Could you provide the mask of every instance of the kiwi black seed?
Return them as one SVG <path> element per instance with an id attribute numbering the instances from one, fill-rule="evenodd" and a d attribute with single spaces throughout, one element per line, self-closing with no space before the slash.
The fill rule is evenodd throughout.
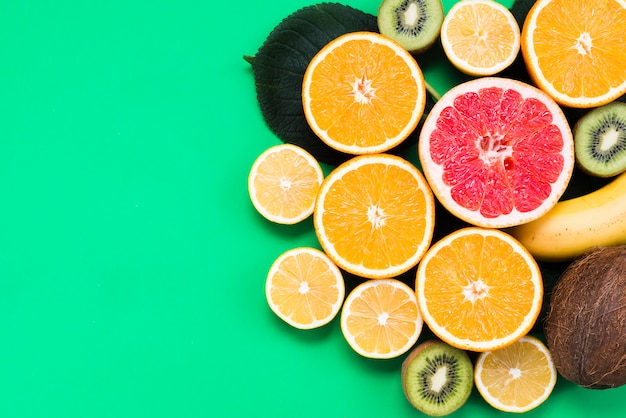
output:
<path id="1" fill-rule="evenodd" d="M 407 399 L 413 407 L 425 414 L 432 416 L 443 416 L 451 414 L 465 404 L 471 393 L 473 386 L 473 363 L 466 352 L 451 346 L 441 340 L 430 340 L 420 344 L 412 350 L 403 362 L 401 369 L 402 388 Z"/>
<path id="2" fill-rule="evenodd" d="M 574 127 L 575 152 L 578 165 L 582 170 L 591 175 L 599 177 L 612 177 L 626 170 L 626 103 L 616 101 L 596 108 L 583 115 L 577 122 Z"/>
<path id="3" fill-rule="evenodd" d="M 443 5 L 441 0 L 382 0 L 379 6 L 377 17 L 378 26 L 380 33 L 396 41 L 411 53 L 419 53 L 428 49 L 436 40 L 439 36 L 444 17 Z"/>

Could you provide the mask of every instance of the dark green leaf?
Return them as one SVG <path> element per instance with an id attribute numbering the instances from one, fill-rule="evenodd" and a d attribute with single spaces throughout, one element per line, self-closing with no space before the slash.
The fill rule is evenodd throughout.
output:
<path id="1" fill-rule="evenodd" d="M 535 4 L 536 0 L 515 0 L 513 4 L 510 9 L 516 20 L 520 28 L 522 28 L 525 19 L 533 5 Z"/>
<path id="2" fill-rule="evenodd" d="M 358 31 L 378 32 L 376 17 L 351 7 L 335 3 L 322 3 L 303 8 L 286 17 L 270 34 L 254 56 L 243 57 L 252 65 L 259 105 L 263 116 L 270 129 L 283 141 L 301 146 L 322 162 L 335 165 L 349 157 L 329 147 L 318 138 L 309 126 L 305 118 L 301 98 L 302 79 L 309 62 L 320 49 L 332 40 L 346 33 Z"/>
<path id="3" fill-rule="evenodd" d="M 552 290 L 569 264 L 569 262 L 539 262 L 538 264 L 541 271 L 544 291 L 542 305 L 539 316 L 533 327 L 533 332 L 543 332 L 543 330 L 545 319 L 550 310 L 550 302 L 552 294 Z"/>
<path id="4" fill-rule="evenodd" d="M 501 74 L 502 77 L 506 77 L 533 84 L 528 72 L 521 52 L 517 57 L 513 64 L 506 69 Z M 518 24 L 521 30 L 523 26 L 524 21 L 529 11 L 537 0 L 515 0 L 510 9 Z"/>
<path id="5" fill-rule="evenodd" d="M 590 175 L 584 172 L 576 166 L 573 172 L 569 183 L 560 200 L 565 200 L 575 198 L 588 194 L 604 186 L 610 182 L 613 178 L 604 178 Z"/>

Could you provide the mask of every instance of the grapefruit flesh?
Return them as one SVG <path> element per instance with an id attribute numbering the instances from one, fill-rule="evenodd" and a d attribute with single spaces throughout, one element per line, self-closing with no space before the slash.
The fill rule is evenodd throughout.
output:
<path id="1" fill-rule="evenodd" d="M 484 77 L 463 83 L 447 92 L 431 111 L 420 135 L 418 152 L 421 165 L 435 195 L 450 212 L 468 223 L 479 226 L 500 228 L 526 223 L 543 215 L 556 204 L 566 188 L 574 167 L 574 149 L 571 129 L 561 109 L 551 98 L 537 88 L 515 80 L 496 77 Z"/>

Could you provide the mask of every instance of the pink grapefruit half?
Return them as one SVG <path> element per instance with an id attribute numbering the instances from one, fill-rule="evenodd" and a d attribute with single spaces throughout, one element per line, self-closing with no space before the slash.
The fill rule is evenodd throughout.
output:
<path id="1" fill-rule="evenodd" d="M 508 227 L 529 222 L 542 216 L 556 204 L 568 185 L 574 168 L 574 143 L 571 129 L 559 105 L 541 90 L 520 81 L 497 77 L 483 77 L 460 84 L 448 91 L 436 104 L 429 114 L 420 134 L 418 149 L 420 163 L 435 195 L 444 207 L 455 216 L 473 225 L 494 228 Z"/>

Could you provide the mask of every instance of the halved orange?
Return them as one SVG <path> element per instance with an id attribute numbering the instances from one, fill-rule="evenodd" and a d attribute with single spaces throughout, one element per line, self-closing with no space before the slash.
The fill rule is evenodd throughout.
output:
<path id="1" fill-rule="evenodd" d="M 520 29 L 515 18 L 509 9 L 493 0 L 464 0 L 455 4 L 445 16 L 441 30 L 441 40 L 444 51 L 450 62 L 458 69 L 467 74 L 475 76 L 482 76 L 493 75 L 502 71 L 514 62 L 520 50 Z"/>
<path id="2" fill-rule="evenodd" d="M 310 153 L 298 146 L 291 144 L 281 144 L 269 148 L 256 158 L 251 168 L 248 179 L 248 189 L 251 200 L 257 211 L 264 217 L 273 222 L 283 224 L 295 224 L 307 218 L 313 213 L 315 200 L 323 178 L 323 172 L 319 163 Z"/>
<path id="3" fill-rule="evenodd" d="M 429 186 L 420 171 L 408 161 L 400 157 L 387 154 L 373 154 L 353 157 L 330 172 L 322 184 L 317 199 L 313 218 L 315 230 L 323 249 L 338 266 L 351 273 L 369 279 L 394 277 L 408 270 L 416 265 L 429 246 L 434 232 L 434 198 Z"/>
<path id="4" fill-rule="evenodd" d="M 502 411 L 519 413 L 530 411 L 544 402 L 552 392 L 557 380 L 557 372 L 550 352 L 545 344 L 535 336 L 524 336 L 515 343 L 505 348 L 480 354 L 477 359 L 474 371 L 474 377 L 475 385 L 482 396 L 490 405 Z"/>
<path id="5" fill-rule="evenodd" d="M 337 266 L 320 250 L 308 247 L 299 247 L 287 251 L 280 255 L 271 266 L 266 279 L 266 299 L 272 311 L 283 320 L 294 327 L 301 329 L 309 329 L 321 327 L 334 319 L 340 310 L 345 294 L 345 286 L 343 276 Z"/>
<path id="6" fill-rule="evenodd" d="M 432 331 L 444 341 L 455 347 L 479 352 L 495 350 L 512 344 L 530 331 L 538 317 L 542 305 L 543 289 L 541 273 L 536 262 L 527 250 L 511 236 L 497 229 L 467 227 L 455 231 L 435 243 L 424 256 L 418 267 L 416 281 L 416 290 L 419 306 L 424 320 Z"/>
<path id="7" fill-rule="evenodd" d="M 530 10 L 523 24 L 521 50 L 530 75 L 534 82 L 562 105 L 579 108 L 596 107 L 614 100 L 626 92 L 626 3 L 622 0 L 587 0 L 583 1 L 561 0 L 538 0 Z"/>
<path id="8" fill-rule="evenodd" d="M 417 342 L 423 326 L 423 322 L 417 304 L 416 296 L 413 290 L 403 282 L 396 279 L 367 280 L 354 288 L 346 298 L 341 313 L 341 327 L 343 335 L 349 344 L 356 352 L 365 357 L 372 358 L 385 359 L 397 357 L 405 353 Z"/>
<path id="9" fill-rule="evenodd" d="M 420 68 L 410 53 L 395 41 L 378 33 L 366 32 L 352 32 L 336 38 L 321 49 L 310 62 L 305 72 L 302 89 L 302 97 L 305 116 L 313 131 L 330 147 L 349 154 L 360 154 L 384 152 L 403 142 L 416 127 L 423 113 L 425 105 L 425 81 Z"/>

